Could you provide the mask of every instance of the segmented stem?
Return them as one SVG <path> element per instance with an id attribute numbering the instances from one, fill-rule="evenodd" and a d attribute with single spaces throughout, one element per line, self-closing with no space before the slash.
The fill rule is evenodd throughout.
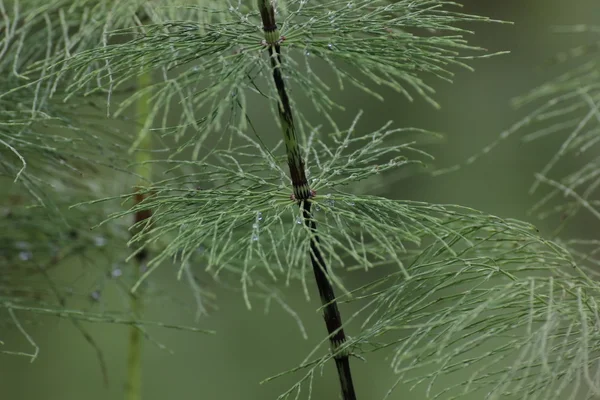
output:
<path id="1" fill-rule="evenodd" d="M 348 352 L 338 352 L 339 347 L 347 340 L 342 325 L 342 321 L 331 282 L 328 276 L 328 269 L 321 249 L 316 223 L 311 212 L 312 198 L 310 186 L 307 180 L 305 168 L 296 134 L 292 110 L 282 73 L 281 39 L 275 18 L 274 8 L 270 0 L 258 0 L 258 5 L 263 23 L 266 44 L 273 69 L 273 77 L 279 98 L 279 113 L 285 142 L 289 168 L 293 186 L 294 195 L 301 207 L 305 224 L 311 232 L 310 247 L 310 257 L 323 308 L 323 314 L 335 360 L 344 400 L 357 400 L 352 379 L 349 361 Z"/>
<path id="2" fill-rule="evenodd" d="M 288 160 L 288 164 L 292 181 L 294 196 L 299 201 L 310 198 L 311 194 L 309 184 L 306 177 L 305 166 L 301 155 L 300 148 L 298 143 L 290 100 L 287 93 L 281 69 L 281 59 L 280 34 L 275 19 L 273 5 L 267 0 L 259 0 L 259 8 L 263 22 L 263 27 L 265 34 L 265 39 L 273 71 L 273 77 L 278 94 L 279 100 L 278 105 L 279 111 L 279 115 L 282 127 Z"/>

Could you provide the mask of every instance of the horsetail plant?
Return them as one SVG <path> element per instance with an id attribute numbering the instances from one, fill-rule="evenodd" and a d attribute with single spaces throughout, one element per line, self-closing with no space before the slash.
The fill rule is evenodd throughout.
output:
<path id="1" fill-rule="evenodd" d="M 189 280 L 198 314 L 205 311 L 206 293 L 196 279 L 196 274 L 220 289 L 239 292 L 248 309 L 258 300 L 278 304 L 308 336 L 300 317 L 284 299 L 285 287 L 297 285 L 309 299 L 309 280 L 315 277 L 328 334 L 296 367 L 264 381 L 292 373 L 301 375 L 278 399 L 315 398 L 313 381 L 321 368 L 335 361 L 343 399 L 357 399 L 348 357 L 387 356 L 396 380 L 384 397 L 412 391 L 428 399 L 489 398 L 561 399 L 562 395 L 597 397 L 599 286 L 589 268 L 574 261 L 573 254 L 541 235 L 532 225 L 459 206 L 385 198 L 372 189 L 398 171 L 429 162 L 432 157 L 418 148 L 417 141 L 431 133 L 383 121 L 375 130 L 361 127 L 361 113 L 351 119 L 335 96 L 348 87 L 381 101 L 385 87 L 411 101 L 415 95 L 436 107 L 430 77 L 452 80 L 452 67 L 463 67 L 483 49 L 469 45 L 459 24 L 492 20 L 457 12 L 455 2 L 440 0 L 378 0 L 332 1 L 304 0 L 240 2 L 104 0 L 59 0 L 17 3 L 10 15 L 1 0 L 2 27 L 8 34 L 0 49 L 0 103 L 0 159 L 3 182 L 10 182 L 11 194 L 2 198 L 11 215 L 3 217 L 9 228 L 0 232 L 0 308 L 8 311 L 8 321 L 35 348 L 28 356 L 36 358 L 39 348 L 19 317 L 23 314 L 52 315 L 72 320 L 124 324 L 131 328 L 128 398 L 140 398 L 141 338 L 149 337 L 141 311 L 151 310 L 156 270 L 174 265 L 176 277 Z M 49 303 L 47 289 L 54 286 L 64 300 L 69 288 L 53 285 L 53 269 L 74 253 L 84 261 L 98 254 L 106 256 L 109 274 L 114 264 L 126 261 L 147 267 L 132 283 L 110 278 L 128 297 L 126 316 L 67 307 L 64 301 Z M 283 134 L 271 135 L 273 121 L 258 116 L 257 99 L 270 106 Z M 353 270 L 372 274 L 374 269 L 382 272 L 365 284 L 352 284 Z M 33 277 L 43 276 L 42 294 L 31 290 Z M 339 307 L 355 307 L 342 322 Z M 128 121 L 133 107 L 137 112 L 134 129 Z M 132 180 L 138 183 L 130 193 L 122 193 Z M 93 302 L 101 303 L 100 291 L 94 291 Z M 58 247 L 43 251 L 46 242 Z M 198 327 L 177 326 L 198 332 Z"/>

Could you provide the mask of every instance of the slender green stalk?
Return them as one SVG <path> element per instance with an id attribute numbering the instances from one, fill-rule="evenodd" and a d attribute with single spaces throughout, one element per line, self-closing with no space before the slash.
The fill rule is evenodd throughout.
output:
<path id="1" fill-rule="evenodd" d="M 140 178 L 139 189 L 151 179 L 152 170 L 150 164 L 145 162 L 151 158 L 150 153 L 152 146 L 152 140 L 150 135 L 144 128 L 149 111 L 149 102 L 152 95 L 148 92 L 137 100 L 136 106 L 137 120 L 137 127 L 141 127 L 137 141 L 136 164 L 136 172 Z M 131 326 L 129 333 L 129 348 L 127 360 L 127 379 L 125 400 L 141 400 L 141 370 L 142 346 L 143 340 L 142 333 L 137 326 Z M 143 309 L 143 303 L 141 294 L 139 290 L 134 294 L 130 293 L 130 305 L 132 313 L 136 318 L 140 316 Z M 134 274 L 135 280 L 139 277 L 148 256 L 146 248 L 136 255 L 135 261 L 136 265 Z M 145 73 L 138 78 L 138 91 L 147 87 L 152 83 L 151 73 Z M 138 224 L 151 216 L 150 210 L 142 210 L 135 213 L 134 218 L 134 224 Z M 135 196 L 135 203 L 141 203 L 145 197 L 141 193 Z"/>
<path id="2" fill-rule="evenodd" d="M 141 400 L 141 371 L 142 341 L 143 343 L 141 330 L 136 326 L 131 326 L 129 329 L 129 347 L 127 359 L 127 379 L 125 397 L 126 400 Z M 139 295 L 131 295 L 131 310 L 133 314 L 137 316 L 141 311 L 143 305 Z"/>
<path id="3" fill-rule="evenodd" d="M 357 400 L 352 379 L 349 361 L 349 356 L 347 352 L 336 352 L 346 340 L 341 317 L 336 300 L 332 284 L 328 276 L 327 266 L 320 247 L 320 241 L 317 232 L 317 226 L 311 211 L 313 193 L 307 180 L 305 168 L 296 134 L 292 110 L 282 73 L 281 39 L 275 18 L 274 8 L 270 0 L 258 0 L 258 5 L 262 19 L 265 36 L 265 41 L 273 69 L 273 77 L 279 98 L 278 108 L 285 142 L 289 168 L 293 186 L 294 195 L 301 208 L 305 224 L 311 232 L 310 249 L 310 257 L 324 312 L 324 319 L 328 330 L 331 347 L 335 360 L 344 400 Z"/>

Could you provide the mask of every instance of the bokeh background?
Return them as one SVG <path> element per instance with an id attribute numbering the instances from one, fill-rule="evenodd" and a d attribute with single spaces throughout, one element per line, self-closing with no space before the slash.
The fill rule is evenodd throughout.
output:
<path id="1" fill-rule="evenodd" d="M 597 0 L 470 0 L 463 0 L 464 11 L 511 22 L 515 24 L 477 24 L 469 27 L 476 32 L 471 41 L 494 52 L 508 50 L 510 54 L 472 62 L 475 72 L 457 70 L 454 84 L 430 81 L 437 91 L 436 99 L 443 108 L 436 110 L 418 98 L 412 104 L 394 93 L 386 93 L 386 103 L 379 103 L 358 92 L 339 96 L 346 102 L 350 119 L 360 109 L 364 110 L 362 125 L 365 129 L 379 127 L 383 121 L 393 120 L 400 126 L 414 126 L 445 134 L 441 142 L 429 144 L 426 149 L 436 157 L 436 166 L 441 168 L 459 164 L 491 142 L 531 110 L 511 108 L 510 98 L 523 94 L 569 67 L 568 63 L 543 68 L 545 61 L 561 50 L 597 39 L 585 34 L 555 34 L 551 29 L 555 26 L 582 24 L 600 25 L 600 5 Z M 304 323 L 309 339 L 303 339 L 295 320 L 274 303 L 267 315 L 260 300 L 248 311 L 241 296 L 212 286 L 219 308 L 200 320 L 199 326 L 217 331 L 215 336 L 149 327 L 153 339 L 165 345 L 168 351 L 148 341 L 144 344 L 143 399 L 218 399 L 275 399 L 301 376 L 290 375 L 266 384 L 259 384 L 263 379 L 298 365 L 323 337 L 325 328 L 317 308 L 319 304 L 316 296 L 307 302 L 298 286 L 285 290 L 286 301 L 296 310 Z M 28 331 L 42 349 L 34 364 L 24 357 L 0 356 L 0 399 L 93 400 L 122 398 L 127 345 L 127 327 L 106 324 L 86 325 L 102 349 L 109 368 L 110 386 L 104 387 L 94 351 L 68 321 L 41 317 Z M 521 143 L 516 135 L 477 162 L 454 173 L 434 177 L 424 174 L 393 181 L 382 194 L 392 197 L 465 205 L 500 216 L 517 218 L 536 223 L 544 235 L 557 221 L 536 221 L 527 211 L 537 198 L 528 194 L 534 172 L 539 171 L 560 145 L 561 136 L 544 142 Z M 356 385 L 360 399 L 378 399 L 383 397 L 394 381 L 384 354 L 375 354 L 365 362 L 354 360 Z M 151 302 L 146 308 L 145 319 L 166 321 L 190 319 L 189 305 L 194 299 L 186 295 L 187 285 L 175 280 L 173 270 L 163 269 L 158 272 L 167 293 L 180 294 L 179 301 Z M 313 399 L 337 399 L 339 390 L 334 365 L 329 365 L 314 382 Z M 106 303 L 88 305 L 89 310 L 101 311 L 112 303 L 118 306 L 124 299 L 109 291 L 103 294 Z M 0 340 L 28 346 L 22 336 L 14 330 L 0 332 Z M 422 398 L 422 392 L 406 393 L 401 387 L 390 398 L 408 400 Z M 594 228 L 587 225 L 572 227 L 579 231 Z M 73 265 L 64 274 L 76 273 L 77 266 Z M 348 276 L 348 280 L 360 280 L 360 276 Z"/>

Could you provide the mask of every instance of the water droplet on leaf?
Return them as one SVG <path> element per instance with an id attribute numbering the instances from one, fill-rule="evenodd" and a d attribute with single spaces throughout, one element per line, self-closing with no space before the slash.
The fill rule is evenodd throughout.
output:
<path id="1" fill-rule="evenodd" d="M 99 290 L 94 290 L 90 295 L 91 299 L 95 301 L 99 301 L 101 296 L 101 294 Z"/>
<path id="2" fill-rule="evenodd" d="M 332 207 L 335 205 L 335 200 L 330 197 L 332 197 L 330 193 L 326 195 L 326 197 L 327 199 L 325 203 L 329 206 Z"/>

